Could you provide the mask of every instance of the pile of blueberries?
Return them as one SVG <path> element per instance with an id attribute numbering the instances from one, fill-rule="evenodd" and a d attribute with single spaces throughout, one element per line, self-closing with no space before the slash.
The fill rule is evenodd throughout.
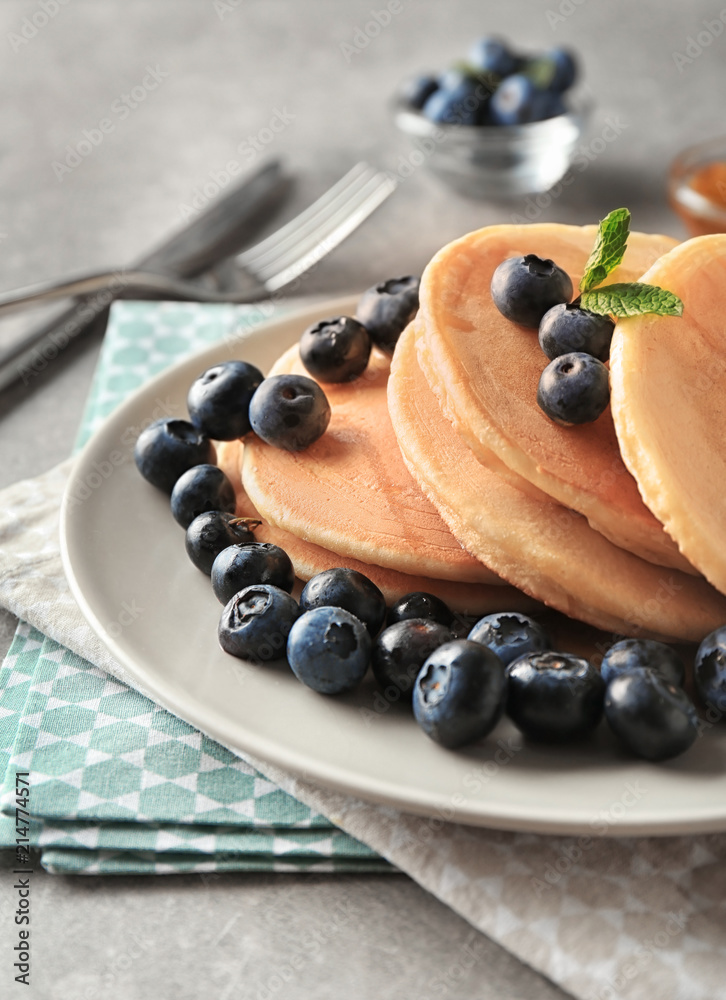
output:
<path id="1" fill-rule="evenodd" d="M 479 40 L 471 48 L 465 60 L 441 74 L 418 75 L 405 82 L 399 90 L 399 100 L 408 109 L 418 112 L 433 123 L 473 126 L 504 126 L 519 125 L 545 120 L 565 113 L 564 94 L 575 82 L 577 75 L 577 63 L 571 52 L 562 48 L 555 48 L 540 55 L 526 56 L 514 53 L 502 39 L 488 37 Z"/>
<path id="2" fill-rule="evenodd" d="M 529 254 L 504 260 L 495 270 L 491 284 L 492 299 L 501 313 L 513 322 L 538 330 L 539 345 L 550 361 L 543 372 L 538 385 L 537 402 L 546 415 L 563 427 L 595 421 L 604 411 L 610 400 L 609 375 L 605 362 L 608 358 L 615 323 L 607 316 L 602 316 L 581 308 L 577 301 L 572 302 L 573 286 L 569 275 L 551 260 Z"/>
<path id="3" fill-rule="evenodd" d="M 269 545 L 274 554 L 276 581 L 250 585 L 228 598 L 219 623 L 218 638 L 223 650 L 258 664 L 286 657 L 294 676 L 320 694 L 338 695 L 359 687 L 370 667 L 387 702 L 411 702 L 415 721 L 432 740 L 449 749 L 460 748 L 488 736 L 505 712 L 529 741 L 565 744 L 591 736 L 603 717 L 623 747 L 634 756 L 651 761 L 667 760 L 684 752 L 697 740 L 700 724 L 694 704 L 683 689 L 686 668 L 674 648 L 652 640 L 624 639 L 614 644 L 605 655 L 600 671 L 584 658 L 552 650 L 545 630 L 534 620 L 517 612 L 489 614 L 475 623 L 454 614 L 439 597 L 423 592 L 408 593 L 387 610 L 382 592 L 363 574 L 347 568 L 328 569 L 312 577 L 304 586 L 298 603 L 291 597 L 292 569 L 281 550 Z M 698 690 L 708 704 L 716 705 L 726 674 L 726 631 L 724 627 L 705 639 L 696 656 L 695 677 Z M 211 584 L 222 602 L 242 578 L 228 575 L 236 556 L 214 562 Z"/>
<path id="4" fill-rule="evenodd" d="M 245 361 L 225 361 L 206 370 L 192 383 L 186 399 L 190 420 L 160 419 L 141 431 L 133 451 L 137 467 L 147 481 L 170 495 L 172 515 L 186 531 L 186 551 L 194 566 L 211 577 L 213 592 L 225 607 L 219 626 L 219 641 L 226 651 L 253 660 L 278 658 L 300 611 L 335 603 L 320 598 L 321 577 L 307 583 L 300 606 L 290 596 L 296 578 L 290 557 L 277 545 L 255 541 L 254 529 L 261 521 L 235 516 L 236 501 L 233 483 L 215 463 L 214 441 L 232 441 L 253 432 L 268 444 L 295 452 L 311 446 L 326 430 L 331 416 L 329 401 L 316 380 L 290 373 L 264 378 L 259 369 Z M 322 382 L 339 383 L 354 380 L 365 370 L 373 344 L 391 354 L 399 335 L 418 310 L 419 277 L 389 279 L 365 291 L 357 306 L 356 317 L 336 317 L 313 324 L 300 337 L 300 356 L 307 370 Z M 356 647 L 362 643 L 360 622 L 346 611 L 337 608 L 334 615 L 343 616 L 329 635 L 329 650 L 350 646 L 349 627 Z M 380 601 L 383 597 L 370 581 L 362 579 Z M 361 601 L 360 583 L 353 602 Z M 382 616 L 375 625 L 374 635 L 382 623 Z"/>

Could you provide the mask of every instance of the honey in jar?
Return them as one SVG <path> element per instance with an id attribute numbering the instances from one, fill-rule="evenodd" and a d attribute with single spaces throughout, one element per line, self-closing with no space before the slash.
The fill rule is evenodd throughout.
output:
<path id="1" fill-rule="evenodd" d="M 670 193 L 671 205 L 684 222 L 692 236 L 726 232 L 726 159 L 700 165 L 683 174 L 677 173 L 671 176 Z"/>

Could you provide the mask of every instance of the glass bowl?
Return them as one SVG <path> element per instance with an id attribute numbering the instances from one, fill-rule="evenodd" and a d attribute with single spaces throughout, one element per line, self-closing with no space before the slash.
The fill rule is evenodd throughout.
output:
<path id="1" fill-rule="evenodd" d="M 484 199 L 508 199 L 547 191 L 565 175 L 571 164 L 590 111 L 589 105 L 582 101 L 574 105 L 564 114 L 538 122 L 509 126 L 478 126 L 437 124 L 430 121 L 421 113 L 399 103 L 394 108 L 394 123 L 409 139 L 414 148 L 407 157 L 411 169 L 424 165 L 457 192 L 469 197 Z"/>
<path id="2" fill-rule="evenodd" d="M 681 217 L 692 236 L 726 232 L 726 137 L 719 137 L 688 147 L 679 154 L 671 164 L 668 177 L 668 194 L 671 207 Z"/>

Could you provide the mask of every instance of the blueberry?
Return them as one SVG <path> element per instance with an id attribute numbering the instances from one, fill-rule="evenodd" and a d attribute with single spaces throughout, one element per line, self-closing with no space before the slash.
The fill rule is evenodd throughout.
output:
<path id="1" fill-rule="evenodd" d="M 547 365 L 540 378 L 537 393 L 537 402 L 546 415 L 562 426 L 578 425 L 596 420 L 608 406 L 610 397 L 608 369 L 603 363 L 590 355 L 582 352 L 572 352 L 557 357 Z"/>
<path id="2" fill-rule="evenodd" d="M 342 608 L 325 606 L 305 611 L 292 626 L 287 643 L 287 657 L 292 671 L 299 680 L 316 691 L 325 694 L 339 694 L 353 689 L 361 682 L 367 671 L 371 653 L 371 638 L 364 624 L 354 615 Z"/>
<path id="3" fill-rule="evenodd" d="M 395 691 L 394 698 L 400 697 L 404 700 L 411 700 L 413 685 L 424 662 L 438 647 L 455 638 L 450 630 L 441 624 L 423 619 L 406 619 L 390 625 L 379 634 L 373 646 L 372 666 L 375 677 L 384 692 L 393 687 Z"/>
<path id="4" fill-rule="evenodd" d="M 343 316 L 320 321 L 307 328 L 302 334 L 299 349 L 302 362 L 309 373 L 321 381 L 329 383 L 341 383 L 351 381 L 361 375 L 367 365 L 371 349 L 370 337 L 364 325 L 357 320 L 350 317 Z"/>
<path id="5" fill-rule="evenodd" d="M 162 418 L 156 421 L 142 431 L 135 444 L 134 455 L 136 464 L 142 476 L 153 485 L 170 494 L 178 478 L 191 467 L 205 463 L 215 463 L 215 451 L 212 442 L 186 420 Z"/>
<path id="6" fill-rule="evenodd" d="M 692 745 L 698 735 L 698 718 L 695 707 L 681 687 L 669 683 L 654 670 L 642 666 L 616 677 L 609 683 L 605 697 L 605 716 L 612 730 L 632 753 L 651 761 L 665 760 L 682 753 Z"/>
<path id="7" fill-rule="evenodd" d="M 262 662 L 279 659 L 285 656 L 287 638 L 294 622 L 299 615 L 299 607 L 289 593 L 273 585 L 262 584 L 248 587 L 233 595 L 222 611 L 218 628 L 218 637 L 222 649 L 233 655 L 256 662 Z"/>
<path id="8" fill-rule="evenodd" d="M 249 519 L 237 519 L 230 513 L 215 511 L 199 514 L 187 528 L 185 541 L 187 553 L 193 564 L 204 573 L 210 575 L 215 558 L 226 547 L 236 544 L 250 544 L 256 540 L 248 524 Z"/>
<path id="9" fill-rule="evenodd" d="M 467 54 L 467 62 L 475 69 L 501 77 L 506 77 L 517 72 L 521 61 L 511 52 L 503 41 L 492 37 L 485 37 L 474 43 Z"/>
<path id="10" fill-rule="evenodd" d="M 574 83 L 577 76 L 577 61 L 571 52 L 562 48 L 555 48 L 544 54 L 543 59 L 552 66 L 552 76 L 548 86 L 550 90 L 561 93 L 570 88 Z"/>
<path id="11" fill-rule="evenodd" d="M 524 654 L 549 650 L 551 645 L 545 630 L 537 623 L 526 615 L 514 612 L 491 614 L 480 619 L 468 634 L 468 639 L 485 645 L 497 655 L 505 666 Z"/>
<path id="12" fill-rule="evenodd" d="M 531 121 L 538 122 L 562 115 L 566 113 L 566 107 L 560 94 L 549 90 L 539 90 L 535 97 L 532 109 L 532 116 Z"/>
<path id="13" fill-rule="evenodd" d="M 214 560 L 211 571 L 211 581 L 214 594 L 222 604 L 226 604 L 234 594 L 248 587 L 259 584 L 266 584 L 290 592 L 294 586 L 295 575 L 292 563 L 286 552 L 272 543 L 249 542 L 227 546 L 221 551 Z"/>
<path id="14" fill-rule="evenodd" d="M 430 593 L 420 591 L 406 594 L 392 605 L 388 612 L 387 621 L 388 625 L 414 618 L 421 618 L 439 623 L 448 627 L 451 625 L 454 616 L 443 600 Z"/>
<path id="15" fill-rule="evenodd" d="M 495 270 L 491 282 L 491 294 L 495 305 L 504 316 L 516 323 L 533 328 L 538 328 L 544 314 L 555 305 L 570 301 L 573 289 L 570 277 L 550 259 L 542 259 L 532 253 L 522 257 L 512 257 L 502 262 Z"/>
<path id="16" fill-rule="evenodd" d="M 413 709 L 416 720 L 427 735 L 442 746 L 453 749 L 473 742 L 486 736 L 494 727 L 501 716 L 506 696 L 506 676 L 505 669 L 498 657 L 483 645 L 459 638 L 444 644 L 429 656 L 423 665 L 415 683 L 413 697 Z"/>
<path id="17" fill-rule="evenodd" d="M 570 303 L 560 303 L 547 311 L 540 322 L 538 338 L 540 346 L 547 357 L 551 360 L 564 354 L 578 352 L 589 354 L 602 361 L 607 361 L 615 323 L 607 316 L 602 316 L 583 309 Z"/>
<path id="18" fill-rule="evenodd" d="M 439 89 L 451 92 L 456 90 L 464 84 L 471 83 L 473 79 L 472 75 L 461 68 L 456 67 L 452 67 L 439 75 L 437 79 Z"/>
<path id="19" fill-rule="evenodd" d="M 694 663 L 694 678 L 696 690 L 706 705 L 714 709 L 721 714 L 726 713 L 726 626 L 722 626 L 711 633 L 702 641 L 697 651 Z"/>
<path id="20" fill-rule="evenodd" d="M 346 568 L 334 568 L 317 573 L 305 584 L 300 597 L 300 606 L 304 610 L 325 606 L 333 606 L 345 609 L 364 622 L 372 636 L 376 635 L 380 629 L 386 615 L 386 604 L 382 593 L 376 585 L 360 572 Z"/>
<path id="21" fill-rule="evenodd" d="M 316 382 L 305 376 L 290 374 L 267 377 L 255 392 L 249 408 L 250 422 L 253 430 L 266 443 L 293 452 L 305 449 L 320 438 L 329 424 L 331 413 L 330 406 L 324 392 Z"/>
<path id="22" fill-rule="evenodd" d="M 480 100 L 477 108 L 475 125 L 480 126 L 490 126 L 494 124 L 491 115 L 491 97 L 494 89 L 486 89 L 480 93 Z"/>
<path id="23" fill-rule="evenodd" d="M 423 106 L 422 113 L 429 120 L 438 124 L 473 126 L 480 123 L 482 105 L 489 103 L 489 92 L 479 81 L 473 78 L 465 77 L 456 87 L 449 87 L 444 84 L 431 94 Z"/>
<path id="24" fill-rule="evenodd" d="M 427 100 L 439 87 L 438 77 L 426 74 L 412 77 L 405 81 L 399 89 L 399 98 L 401 102 L 418 111 L 423 107 Z"/>
<path id="25" fill-rule="evenodd" d="M 504 79 L 491 98 L 490 109 L 491 118 L 495 124 L 504 126 L 519 125 L 541 120 L 546 103 L 543 99 L 543 92 L 528 77 L 521 74 L 515 74 Z"/>
<path id="26" fill-rule="evenodd" d="M 358 303 L 355 318 L 365 326 L 373 343 L 387 353 L 393 353 L 398 338 L 403 330 L 416 315 L 419 307 L 419 291 L 420 277 L 407 276 L 400 278 L 390 279 L 374 286 L 365 291 Z"/>
<path id="27" fill-rule="evenodd" d="M 601 675 L 607 685 L 617 677 L 636 668 L 649 668 L 662 677 L 669 684 L 683 686 L 685 678 L 685 667 L 683 661 L 675 649 L 664 643 L 652 640 L 628 638 L 615 643 L 604 655 L 601 667 Z"/>
<path id="28" fill-rule="evenodd" d="M 566 741 L 586 736 L 596 727 L 602 716 L 605 684 L 598 670 L 587 661 L 570 654 L 554 652 L 529 653 L 512 662 L 507 669 L 508 683 L 507 713 L 525 736 L 534 740 L 553 742 Z"/>
<path id="29" fill-rule="evenodd" d="M 215 465 L 204 464 L 193 467 L 181 475 L 174 486 L 171 496 L 171 508 L 174 519 L 186 529 L 199 514 L 209 511 L 223 511 L 229 513 L 234 513 L 236 505 L 234 487 L 223 471 Z"/>
<path id="30" fill-rule="evenodd" d="M 208 369 L 193 382 L 188 394 L 187 403 L 192 423 L 210 437 L 219 440 L 232 440 L 243 436 L 250 431 L 249 406 L 253 394 L 263 380 L 262 372 L 254 366 L 243 361 L 228 361 L 216 365 Z"/>

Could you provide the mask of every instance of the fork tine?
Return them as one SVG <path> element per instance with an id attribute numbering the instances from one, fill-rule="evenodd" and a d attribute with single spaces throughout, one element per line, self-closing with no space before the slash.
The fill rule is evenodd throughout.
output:
<path id="1" fill-rule="evenodd" d="M 255 261 L 269 252 L 273 252 L 310 221 L 320 213 L 326 211 L 326 206 L 344 193 L 351 185 L 355 186 L 361 176 L 368 176 L 372 169 L 367 163 L 360 161 L 314 202 L 292 219 L 269 236 L 236 256 L 236 262 L 244 267 Z"/>
<path id="2" fill-rule="evenodd" d="M 341 211 L 348 211 L 350 206 L 354 207 L 367 191 L 375 172 L 370 167 L 366 167 L 365 171 L 361 171 L 343 186 L 338 187 L 334 193 L 322 197 L 314 207 L 314 211 L 306 213 L 306 218 L 293 220 L 294 225 L 285 237 L 277 241 L 275 245 L 260 252 L 254 247 L 244 261 L 245 268 L 260 280 L 276 274 L 317 242 L 330 226 L 330 221 L 336 219 Z"/>
<path id="3" fill-rule="evenodd" d="M 293 263 L 321 242 L 327 235 L 333 229 L 371 195 L 381 183 L 381 175 L 374 173 L 371 177 L 348 193 L 345 198 L 339 197 L 335 203 L 314 227 L 308 224 L 295 240 L 291 241 L 275 255 L 266 257 L 263 261 L 255 262 L 253 271 L 259 279 L 264 281 L 272 277 Z"/>
<path id="4" fill-rule="evenodd" d="M 332 250 L 383 202 L 390 196 L 398 185 L 394 178 L 380 173 L 376 185 L 356 207 L 349 207 L 349 211 L 338 213 L 336 224 L 328 227 L 328 231 L 296 259 L 281 270 L 264 280 L 264 285 L 269 292 L 273 292 L 283 287 L 312 267 Z"/>

